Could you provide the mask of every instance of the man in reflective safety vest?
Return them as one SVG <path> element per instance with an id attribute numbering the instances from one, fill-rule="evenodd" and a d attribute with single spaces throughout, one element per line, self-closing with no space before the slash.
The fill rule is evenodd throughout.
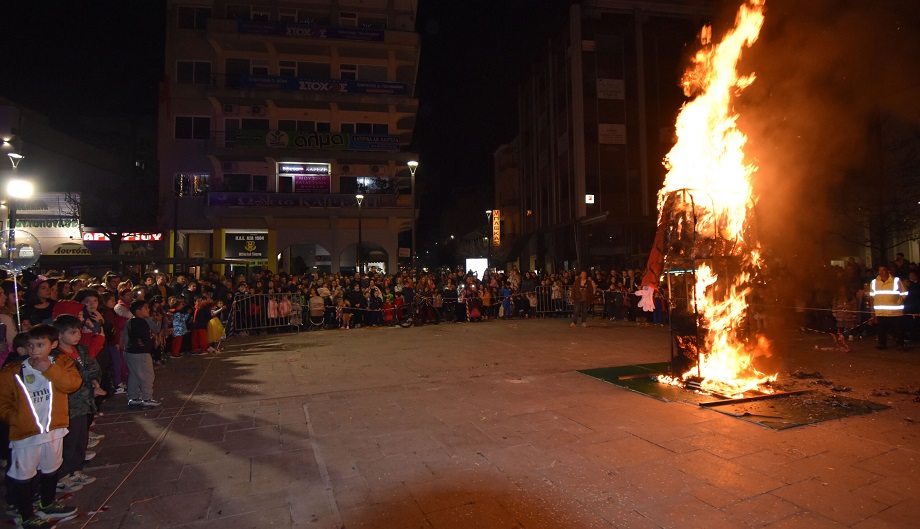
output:
<path id="1" fill-rule="evenodd" d="M 904 346 L 902 322 L 904 303 L 907 293 L 903 284 L 898 278 L 890 274 L 890 271 L 886 265 L 879 265 L 877 278 L 871 281 L 870 293 L 873 303 L 873 321 L 878 324 L 878 349 L 886 349 L 888 334 L 893 334 L 898 346 Z"/>

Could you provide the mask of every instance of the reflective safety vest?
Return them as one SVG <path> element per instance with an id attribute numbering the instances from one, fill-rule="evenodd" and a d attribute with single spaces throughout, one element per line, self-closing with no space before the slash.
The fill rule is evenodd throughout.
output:
<path id="1" fill-rule="evenodd" d="M 888 317 L 903 315 L 904 303 L 904 298 L 908 295 L 898 277 L 891 275 L 885 282 L 877 278 L 872 280 L 871 285 L 870 295 L 873 301 L 873 308 L 875 316 Z"/>

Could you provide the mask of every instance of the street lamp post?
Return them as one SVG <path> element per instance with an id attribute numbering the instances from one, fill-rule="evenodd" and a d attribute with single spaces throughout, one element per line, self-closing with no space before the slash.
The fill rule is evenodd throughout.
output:
<path id="1" fill-rule="evenodd" d="M 412 195 L 411 230 L 411 254 L 410 265 L 414 270 L 416 263 L 416 198 L 417 192 L 415 182 L 415 175 L 419 164 L 416 160 L 407 161 L 407 166 L 409 167 L 411 178 L 410 186 Z"/>
<path id="2" fill-rule="evenodd" d="M 492 227 L 491 222 L 493 211 L 490 209 L 485 212 L 488 220 L 486 233 L 490 235 L 487 236 L 488 241 L 487 242 L 488 251 L 487 264 L 487 269 L 491 270 L 491 263 L 492 241 L 491 233 Z"/>
<path id="3" fill-rule="evenodd" d="M 364 195 L 362 194 L 356 194 L 356 198 L 358 206 L 358 240 L 356 252 L 356 270 L 363 274 L 362 241 L 362 206 Z"/>
<path id="4" fill-rule="evenodd" d="M 8 239 L 7 249 L 9 258 L 14 251 L 15 245 L 15 221 L 16 205 L 15 200 L 29 198 L 33 193 L 33 188 L 32 183 L 24 179 L 18 178 L 18 166 L 24 157 L 17 153 L 9 153 L 8 156 L 12 164 L 13 172 L 6 188 L 8 215 Z M 17 283 L 14 270 L 13 275 L 14 292 L 17 300 L 18 294 Z M 21 319 L 20 312 L 17 304 L 17 327 L 21 327 Z"/>

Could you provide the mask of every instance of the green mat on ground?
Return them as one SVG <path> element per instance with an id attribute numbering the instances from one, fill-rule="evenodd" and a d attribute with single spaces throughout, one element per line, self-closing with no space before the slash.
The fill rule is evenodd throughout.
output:
<path id="1" fill-rule="evenodd" d="M 792 394 L 762 400 L 706 406 L 711 410 L 776 430 L 880 411 L 890 407 L 878 403 L 836 395 L 828 396 L 815 392 L 802 394 Z M 660 383 L 651 378 L 654 374 L 668 374 L 669 363 L 638 364 L 582 370 L 577 372 L 665 402 L 683 402 L 698 405 L 722 400 L 709 395 L 705 395 L 679 387 Z"/>

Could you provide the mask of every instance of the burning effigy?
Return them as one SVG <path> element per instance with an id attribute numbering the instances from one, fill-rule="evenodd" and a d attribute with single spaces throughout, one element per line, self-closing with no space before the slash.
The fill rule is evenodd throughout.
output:
<path id="1" fill-rule="evenodd" d="M 737 68 L 743 50 L 756 42 L 764 20 L 764 0 L 750 0 L 739 8 L 734 26 L 717 44 L 712 41 L 711 26 L 704 27 L 700 35 L 702 46 L 681 80 L 686 95 L 693 98 L 683 106 L 676 120 L 677 142 L 663 161 L 668 171 L 658 197 L 658 231 L 643 285 L 664 289 L 672 304 L 672 376 L 659 376 L 659 381 L 729 398 L 743 398 L 747 392 L 771 393 L 770 383 L 777 377 L 759 372 L 753 365 L 753 358 L 769 353 L 769 343 L 749 328 L 748 311 L 754 282 L 762 270 L 762 252 L 756 233 L 752 179 L 758 168 L 745 157 L 746 136 L 737 126 L 738 115 L 733 103 L 755 79 L 754 74 L 740 75 Z"/>

